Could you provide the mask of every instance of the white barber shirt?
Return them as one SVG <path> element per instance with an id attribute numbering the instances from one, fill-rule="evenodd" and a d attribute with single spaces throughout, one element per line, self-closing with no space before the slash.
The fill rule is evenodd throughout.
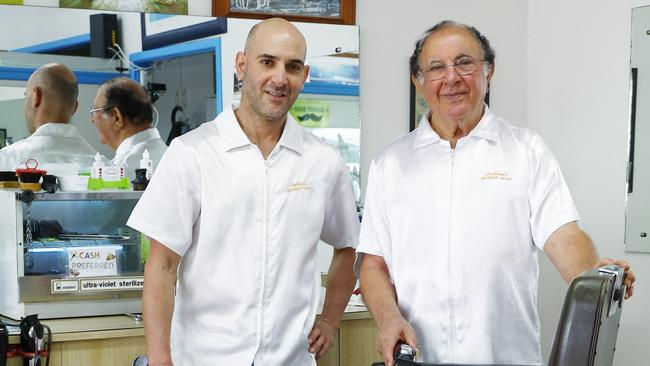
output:
<path id="1" fill-rule="evenodd" d="M 158 129 L 152 127 L 134 134 L 123 140 L 117 149 L 114 157 L 111 161 L 112 165 L 124 165 L 128 176 L 131 181 L 135 178 L 135 169 L 140 168 L 140 160 L 142 159 L 144 151 L 148 150 L 151 159 L 153 163 L 154 172 L 168 145 L 161 139 Z"/>
<path id="2" fill-rule="evenodd" d="M 541 365 L 540 328 L 536 305 L 538 273 L 537 248 L 542 249 L 548 237 L 562 225 L 579 219 L 568 189 L 555 158 L 539 136 L 527 129 L 515 127 L 494 115 L 486 106 L 482 119 L 467 137 L 459 139 L 455 149 L 433 131 L 425 116 L 416 130 L 397 139 L 382 150 L 371 164 L 358 252 L 382 256 L 386 263 L 397 293 L 399 309 L 417 332 L 422 361 L 432 363 L 464 363 Z"/>
<path id="3" fill-rule="evenodd" d="M 89 143 L 85 141 L 76 127 L 68 123 L 47 123 L 42 125 L 32 134 L 28 137 L 4 148 L 0 150 L 0 171 L 14 170 L 18 167 L 24 167 L 24 163 L 29 159 L 36 159 L 39 163 L 75 163 L 82 167 L 90 167 L 97 152 Z"/>
<path id="4" fill-rule="evenodd" d="M 357 246 L 359 224 L 349 174 L 339 152 L 302 128 L 289 116 L 278 144 L 265 161 L 257 146 L 250 142 L 237 122 L 233 111 L 230 107 L 215 119 L 180 137 L 174 139 L 129 220 L 128 225 L 157 240 L 182 257 L 176 291 L 171 342 L 174 365 L 210 365 L 307 366 L 316 364 L 308 349 L 308 335 L 314 323 L 320 292 L 320 281 L 316 257 L 319 238 L 337 248 Z"/>

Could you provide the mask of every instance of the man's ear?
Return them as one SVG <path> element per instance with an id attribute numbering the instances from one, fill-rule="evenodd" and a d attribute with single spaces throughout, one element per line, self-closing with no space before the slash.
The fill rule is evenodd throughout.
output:
<path id="1" fill-rule="evenodd" d="M 43 100 L 43 91 L 41 87 L 34 87 L 33 90 L 33 107 L 38 107 L 42 104 Z"/>
<path id="2" fill-rule="evenodd" d="M 416 76 L 411 75 L 411 80 L 414 86 L 419 93 L 423 95 L 422 86 L 421 80 Z"/>
<path id="3" fill-rule="evenodd" d="M 488 72 L 487 79 L 488 85 L 490 82 L 492 77 L 493 77 L 495 70 L 495 64 L 493 63 L 491 63 Z"/>
<path id="4" fill-rule="evenodd" d="M 78 100 L 75 100 L 75 105 L 72 112 L 71 116 L 75 114 L 78 108 Z"/>
<path id="5" fill-rule="evenodd" d="M 125 125 L 124 116 L 121 111 L 116 107 L 112 107 L 112 112 L 114 116 L 114 122 L 113 124 L 115 129 L 118 130 L 122 129 Z"/>
<path id="6" fill-rule="evenodd" d="M 243 80 L 246 68 L 247 59 L 246 54 L 245 54 L 241 51 L 236 54 L 235 65 L 235 69 L 238 80 Z"/>

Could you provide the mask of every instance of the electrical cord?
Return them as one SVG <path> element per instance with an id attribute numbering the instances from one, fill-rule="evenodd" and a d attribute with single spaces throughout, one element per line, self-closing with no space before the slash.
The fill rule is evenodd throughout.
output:
<path id="1" fill-rule="evenodd" d="M 154 67 L 153 66 L 143 67 L 137 65 L 130 61 L 125 55 L 125 54 L 119 45 L 119 44 L 115 43 L 113 47 L 109 47 L 110 50 L 114 52 L 114 56 L 110 59 L 112 60 L 116 57 L 117 57 L 121 60 L 123 64 L 127 64 L 128 65 L 134 69 L 140 71 L 148 71 L 153 69 Z"/>

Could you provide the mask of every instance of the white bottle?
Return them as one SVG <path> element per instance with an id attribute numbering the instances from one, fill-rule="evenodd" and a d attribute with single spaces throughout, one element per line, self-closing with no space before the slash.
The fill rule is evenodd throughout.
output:
<path id="1" fill-rule="evenodd" d="M 95 156 L 94 161 L 92 165 L 91 178 L 100 179 L 98 178 L 103 178 L 105 165 L 102 157 L 98 151 Z"/>
<path id="2" fill-rule="evenodd" d="M 143 153 L 142 159 L 140 161 L 140 168 L 142 169 L 146 169 L 146 176 L 147 180 L 151 180 L 151 179 L 153 172 L 153 163 L 150 157 L 149 153 L 147 149 L 145 149 Z"/>

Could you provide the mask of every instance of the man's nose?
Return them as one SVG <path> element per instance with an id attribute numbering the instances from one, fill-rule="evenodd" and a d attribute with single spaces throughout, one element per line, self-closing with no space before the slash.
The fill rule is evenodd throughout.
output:
<path id="1" fill-rule="evenodd" d="M 443 80 L 447 83 L 453 83 L 460 79 L 461 77 L 454 65 L 448 65 L 446 68 L 446 72 L 444 77 Z"/>
<path id="2" fill-rule="evenodd" d="M 272 77 L 271 79 L 275 85 L 284 85 L 286 84 L 288 79 L 288 75 L 284 65 L 278 65 L 278 66 L 274 68 L 272 72 Z"/>

